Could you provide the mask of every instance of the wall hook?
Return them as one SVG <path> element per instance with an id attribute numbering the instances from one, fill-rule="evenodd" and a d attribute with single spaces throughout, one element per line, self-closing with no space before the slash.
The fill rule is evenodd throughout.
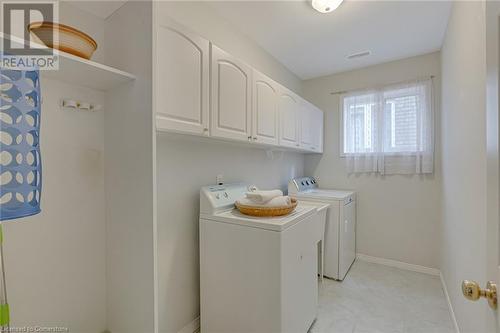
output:
<path id="1" fill-rule="evenodd" d="M 61 107 L 64 109 L 73 109 L 79 111 L 96 111 L 100 110 L 102 106 L 100 105 L 95 104 L 87 102 L 80 101 L 69 99 L 62 99 L 61 102 Z"/>

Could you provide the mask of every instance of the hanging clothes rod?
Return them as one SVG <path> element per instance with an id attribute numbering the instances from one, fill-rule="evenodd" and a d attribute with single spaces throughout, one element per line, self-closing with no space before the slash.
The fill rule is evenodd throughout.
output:
<path id="1" fill-rule="evenodd" d="M 413 82 L 418 80 L 433 79 L 436 77 L 432 74 L 431 76 L 419 77 L 413 80 L 409 80 L 397 82 L 371 87 L 359 88 L 348 90 L 339 91 L 331 92 L 330 95 L 336 95 L 348 93 L 354 91 L 361 91 L 366 90 L 379 88 L 387 86 L 395 85 L 400 84 Z"/>

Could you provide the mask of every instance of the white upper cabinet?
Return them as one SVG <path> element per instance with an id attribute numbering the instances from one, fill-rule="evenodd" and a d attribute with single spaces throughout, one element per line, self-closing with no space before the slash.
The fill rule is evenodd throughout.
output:
<path id="1" fill-rule="evenodd" d="M 302 105 L 300 112 L 299 122 L 300 134 L 300 146 L 302 149 L 314 152 L 322 152 L 323 140 L 323 112 L 319 109 L 307 101 L 303 101 Z"/>
<path id="2" fill-rule="evenodd" d="M 323 153 L 323 141 L 324 131 L 323 133 L 324 125 L 324 115 L 323 111 L 315 107 L 313 107 L 312 111 L 313 115 L 312 120 L 312 133 L 311 137 L 312 145 L 311 150 L 319 153 Z"/>
<path id="3" fill-rule="evenodd" d="M 310 104 L 304 101 L 300 102 L 299 122 L 300 138 L 299 142 L 302 149 L 309 150 L 311 149 L 313 140 L 312 139 L 312 134 L 313 130 L 312 126 L 313 122 L 313 115 L 312 108 Z"/>
<path id="4" fill-rule="evenodd" d="M 323 149 L 323 112 L 288 89 L 282 86 L 237 58 L 224 51 L 206 40 L 163 15 L 158 20 L 155 30 L 154 101 L 157 130 L 215 137 L 230 140 L 243 141 L 266 146 L 289 148 L 303 151 L 321 153 Z"/>
<path id="5" fill-rule="evenodd" d="M 217 137 L 238 140 L 243 140 L 247 141 L 252 139 L 251 130 L 251 105 L 252 71 L 250 67 L 238 59 L 225 52 L 212 44 L 211 50 L 212 62 L 212 79 L 211 86 L 212 92 L 211 99 L 212 110 L 211 119 L 211 135 Z"/>
<path id="6" fill-rule="evenodd" d="M 300 147 L 299 138 L 299 131 L 298 124 L 299 120 L 300 102 L 298 96 L 287 89 L 281 87 L 279 91 L 278 101 L 280 124 L 280 134 L 279 145 L 296 148 Z"/>
<path id="7" fill-rule="evenodd" d="M 156 122 L 158 130 L 166 130 L 199 135 L 208 135 L 209 123 L 209 41 L 196 35 L 174 22 L 162 19 L 156 30 L 156 80 L 155 84 L 156 112 Z"/>
<path id="8" fill-rule="evenodd" d="M 280 124 L 280 145 L 296 148 L 307 151 L 314 152 L 322 152 L 323 146 L 323 112 L 310 103 L 299 97 L 286 89 L 282 89 L 279 94 Z"/>
<path id="9" fill-rule="evenodd" d="M 275 82 L 259 72 L 255 70 L 253 72 L 253 90 L 252 135 L 252 140 L 256 142 L 275 145 L 279 144 L 279 139 L 278 135 L 279 131 L 278 114 L 278 86 Z"/>

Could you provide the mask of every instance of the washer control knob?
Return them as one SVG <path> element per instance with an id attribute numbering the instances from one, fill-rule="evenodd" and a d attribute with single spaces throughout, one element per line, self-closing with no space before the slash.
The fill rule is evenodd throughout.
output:
<path id="1" fill-rule="evenodd" d="M 220 194 L 218 193 L 215 195 L 216 199 L 220 199 Z"/>
<path id="2" fill-rule="evenodd" d="M 224 192 L 224 197 L 227 198 L 228 198 L 228 193 L 226 192 Z"/>

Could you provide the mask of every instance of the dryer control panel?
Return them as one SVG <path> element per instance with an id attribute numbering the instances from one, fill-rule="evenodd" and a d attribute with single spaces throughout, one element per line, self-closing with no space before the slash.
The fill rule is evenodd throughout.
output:
<path id="1" fill-rule="evenodd" d="M 290 195 L 295 194 L 299 192 L 303 192 L 309 190 L 318 188 L 318 185 L 314 177 L 303 177 L 301 178 L 296 178 L 291 180 L 288 185 L 288 194 Z"/>

